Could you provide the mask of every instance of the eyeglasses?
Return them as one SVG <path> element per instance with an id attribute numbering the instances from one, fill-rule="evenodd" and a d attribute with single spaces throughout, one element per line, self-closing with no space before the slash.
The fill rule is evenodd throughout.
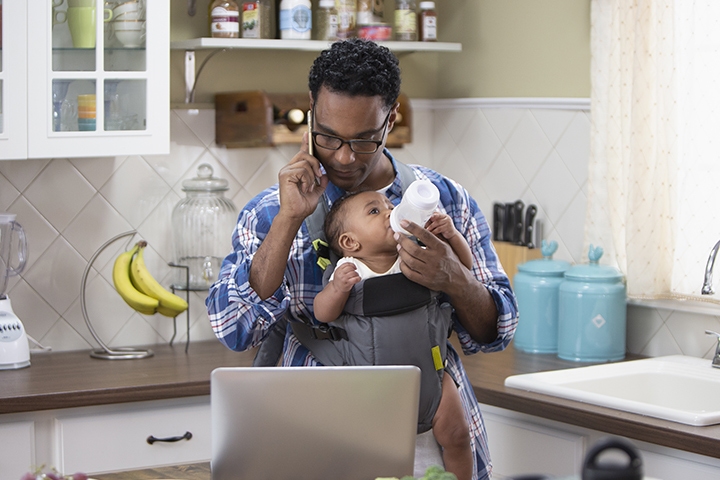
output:
<path id="1" fill-rule="evenodd" d="M 377 140 L 359 139 L 345 140 L 336 136 L 313 131 L 311 132 L 314 143 L 319 147 L 330 150 L 339 150 L 346 142 L 354 153 L 368 154 L 374 153 L 379 149 L 384 140 Z M 384 138 L 389 122 L 390 113 L 392 113 L 392 107 L 383 123 L 383 129 L 382 138 Z M 314 108 L 312 112 L 313 120 L 313 125 L 315 124 L 314 117 Z"/>

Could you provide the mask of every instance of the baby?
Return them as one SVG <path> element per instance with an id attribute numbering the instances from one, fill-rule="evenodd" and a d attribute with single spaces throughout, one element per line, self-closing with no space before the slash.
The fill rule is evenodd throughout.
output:
<path id="1" fill-rule="evenodd" d="M 325 220 L 324 229 L 330 248 L 341 256 L 328 283 L 314 300 L 314 310 L 316 319 L 325 323 L 335 321 L 342 313 L 353 286 L 362 280 L 376 276 L 401 273 L 397 243 L 390 225 L 390 215 L 393 205 L 383 194 L 372 190 L 349 195 L 335 202 Z M 443 459 L 446 470 L 455 474 L 459 480 L 471 479 L 473 464 L 468 425 L 465 419 L 459 393 L 454 382 L 448 373 L 444 371 L 442 379 L 442 392 L 440 401 L 432 421 L 433 434 L 443 450 Z M 424 227 L 448 243 L 463 264 L 468 268 L 472 268 L 472 255 L 469 247 L 463 236 L 456 230 L 449 216 L 435 212 Z"/>

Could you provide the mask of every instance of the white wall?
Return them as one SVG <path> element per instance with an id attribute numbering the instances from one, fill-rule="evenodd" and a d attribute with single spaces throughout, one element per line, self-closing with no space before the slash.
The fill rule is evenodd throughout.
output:
<path id="1" fill-rule="evenodd" d="M 151 271 L 166 285 L 170 284 L 172 251 L 169 220 L 173 206 L 182 198 L 181 181 L 194 175 L 199 163 L 212 163 L 216 175 L 231 181 L 227 194 L 239 209 L 254 195 L 277 180 L 277 171 L 295 154 L 295 147 L 226 150 L 214 145 L 214 111 L 202 110 L 195 117 L 182 109 L 171 113 L 171 154 L 164 156 L 9 161 L 0 163 L 0 211 L 14 212 L 28 233 L 30 257 L 23 276 L 11 278 L 9 294 L 14 308 L 30 335 L 56 350 L 82 350 L 96 346 L 82 316 L 80 306 L 80 282 L 86 264 L 98 247 L 116 234 L 135 229 L 149 244 L 146 258 Z M 557 240 L 561 247 L 555 257 L 579 263 L 587 259 L 581 247 L 586 198 L 590 124 L 589 111 L 555 100 L 536 99 L 529 105 L 475 99 L 466 101 L 413 101 L 414 143 L 393 152 L 402 161 L 430 166 L 465 185 L 489 216 L 493 201 L 535 203 L 544 222 L 546 238 Z M 111 264 L 125 242 L 120 240 L 97 259 L 89 275 L 87 293 L 88 314 L 99 336 L 112 347 L 167 343 L 173 334 L 172 321 L 159 315 L 148 317 L 133 312 L 112 289 Z M 629 310 L 629 350 L 652 355 L 679 353 L 708 356 L 713 340 L 703 335 L 704 328 L 720 330 L 720 318 L 712 315 L 685 314 L 677 311 L 633 306 Z M 213 339 L 205 313 L 203 294 L 191 294 L 191 341 Z M 178 342 L 185 342 L 185 316 L 178 317 Z"/>

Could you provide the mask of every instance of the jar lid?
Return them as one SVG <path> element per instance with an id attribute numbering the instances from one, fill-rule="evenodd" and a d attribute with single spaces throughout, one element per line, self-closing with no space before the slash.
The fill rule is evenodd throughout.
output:
<path id="1" fill-rule="evenodd" d="M 565 278 L 575 280 L 601 282 L 619 281 L 623 279 L 623 274 L 617 269 L 611 266 L 598 264 L 599 260 L 603 253 L 602 247 L 595 247 L 590 244 L 588 257 L 590 261 L 589 264 L 574 266 L 565 272 Z"/>
<path id="2" fill-rule="evenodd" d="M 335 0 L 320 0 L 319 2 L 319 6 L 322 7 L 326 7 L 331 8 L 335 6 Z"/>
<path id="3" fill-rule="evenodd" d="M 541 245 L 542 259 L 528 261 L 517 266 L 518 270 L 525 273 L 536 275 L 562 276 L 570 266 L 569 262 L 558 260 L 553 260 L 552 256 L 559 246 L 556 241 L 547 242 L 546 240 L 542 240 Z"/>
<path id="4" fill-rule="evenodd" d="M 421 1 L 419 5 L 420 9 L 434 9 L 435 7 L 435 2 L 433 1 Z"/>
<path id="5" fill-rule="evenodd" d="M 7 223 L 14 222 L 16 218 L 16 214 L 7 212 L 0 212 L 0 223 Z"/>
<path id="6" fill-rule="evenodd" d="M 204 163 L 198 166 L 197 175 L 195 178 L 184 180 L 182 183 L 183 191 L 224 191 L 228 190 L 228 181 L 224 179 L 213 177 L 213 169 L 211 165 L 206 163 Z"/>

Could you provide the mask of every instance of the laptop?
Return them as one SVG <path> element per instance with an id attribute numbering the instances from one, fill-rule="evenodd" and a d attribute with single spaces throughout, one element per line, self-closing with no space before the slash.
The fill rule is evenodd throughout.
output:
<path id="1" fill-rule="evenodd" d="M 378 477 L 400 477 L 413 474 L 421 372 L 416 366 L 347 367 L 237 367 L 216 369 L 211 373 L 212 480 L 272 479 L 343 480 L 372 480 Z"/>

